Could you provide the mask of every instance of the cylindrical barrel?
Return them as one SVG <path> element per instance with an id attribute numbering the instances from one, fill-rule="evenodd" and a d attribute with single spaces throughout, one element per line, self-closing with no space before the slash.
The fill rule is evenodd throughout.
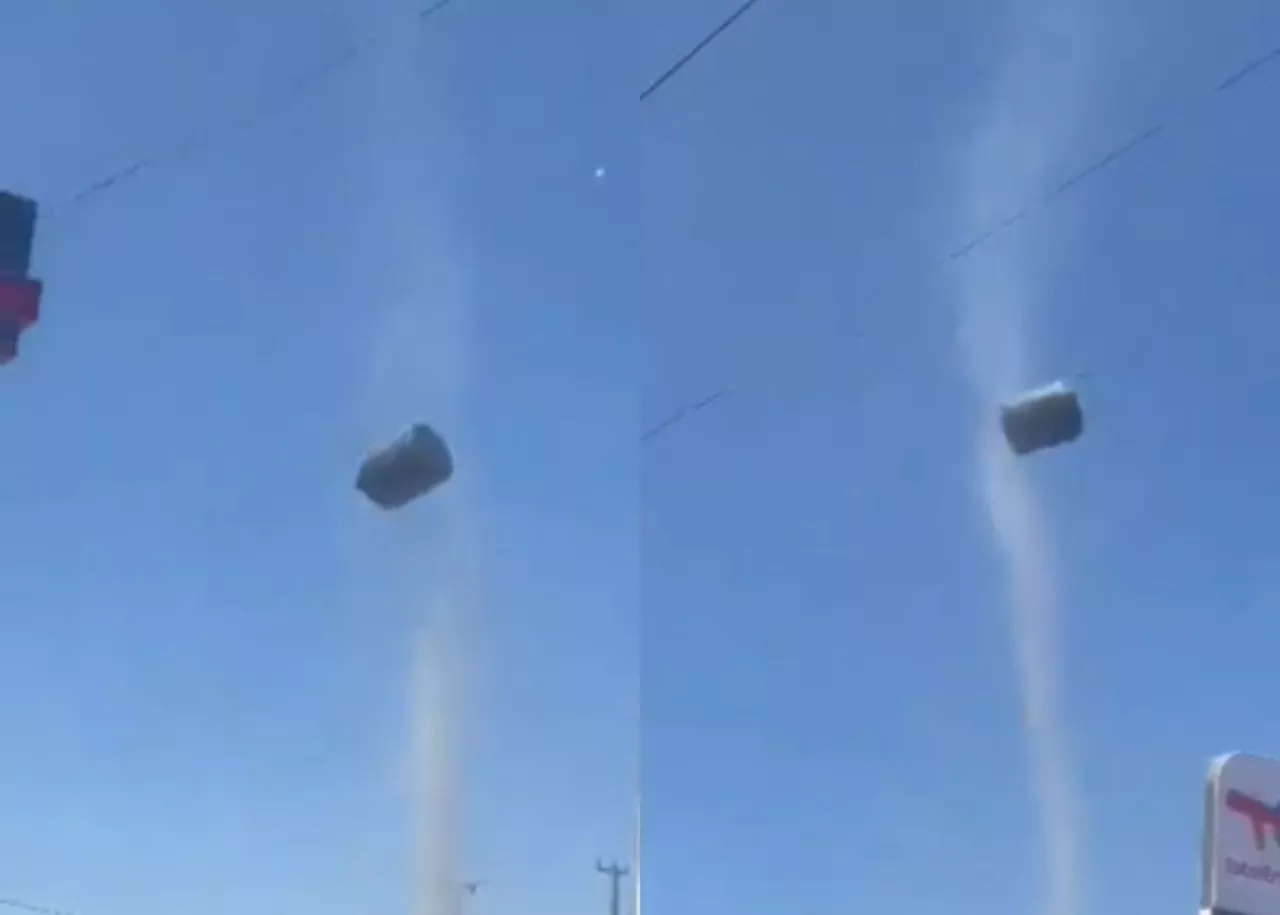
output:
<path id="1" fill-rule="evenodd" d="M 357 476 L 356 487 L 375 504 L 384 509 L 399 508 L 424 495 L 450 479 L 454 468 L 452 455 L 443 438 L 426 424 L 414 424 L 391 444 L 370 454 L 361 465 Z"/>
<path id="2" fill-rule="evenodd" d="M 1084 417 L 1078 396 L 1061 381 L 1028 393 L 1002 407 L 1000 419 L 1003 433 L 1012 451 L 1020 456 L 1076 441 L 1083 432 Z"/>

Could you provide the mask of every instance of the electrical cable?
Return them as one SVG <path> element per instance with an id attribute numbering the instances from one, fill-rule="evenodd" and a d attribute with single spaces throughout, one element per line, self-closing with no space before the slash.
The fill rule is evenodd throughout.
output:
<path id="1" fill-rule="evenodd" d="M 339 52 L 300 73 L 279 90 L 231 120 L 214 124 L 164 153 L 152 152 L 87 184 L 45 218 L 54 217 L 132 179 L 154 167 L 187 156 L 197 154 L 237 133 L 253 128 L 326 78 L 345 70 L 384 36 L 378 35 L 354 41 Z M 1166 132 L 1170 119 L 1166 118 L 1131 136 L 1068 177 L 1042 197 L 1025 205 L 946 255 L 949 262 L 962 260 L 979 248 L 997 238 L 1057 198 L 1081 185 Z M 641 91 L 639 99 L 643 104 L 752 9 L 760 0 L 746 0 Z M 640 441 L 645 445 L 732 393 L 727 387 L 685 405 L 642 433 Z M 1263 68 L 1280 60 L 1279 45 L 1241 65 L 1213 87 L 1211 96 L 1230 91 Z M 450 6 L 457 0 L 435 0 L 413 12 L 416 20 L 424 23 Z"/>
<path id="2" fill-rule="evenodd" d="M 52 219 L 160 165 L 201 153 L 220 142 L 258 126 L 326 79 L 347 69 L 385 35 L 372 35 L 352 42 L 336 53 L 300 72 L 285 84 L 229 119 L 207 125 L 199 132 L 174 145 L 166 152 L 154 151 L 87 184 L 60 205 L 55 206 L 45 218 Z M 436 0 L 415 10 L 412 15 L 419 23 L 426 22 L 453 4 L 457 0 Z"/>
<path id="3" fill-rule="evenodd" d="M 692 48 L 665 70 L 640 92 L 639 100 L 642 104 L 650 97 L 745 15 L 760 0 L 747 0 L 708 33 Z"/>
<path id="4" fill-rule="evenodd" d="M 13 899 L 0 898 L 0 907 L 3 907 L 20 910 L 32 913 L 36 915 L 71 915 L 64 911 L 46 907 L 38 906 Z"/>
<path id="5" fill-rule="evenodd" d="M 969 257 L 973 252 L 1002 235 L 1040 210 L 1050 205 L 1058 198 L 1078 188 L 1105 170 L 1167 133 L 1175 120 L 1194 113 L 1191 109 L 1197 102 L 1213 103 L 1218 96 L 1237 87 L 1248 78 L 1280 60 L 1280 46 L 1276 46 L 1241 65 L 1213 86 L 1205 97 L 1187 97 L 1174 113 L 1148 126 L 1109 148 L 1106 152 L 1072 173 L 1037 199 L 1030 200 L 1015 212 L 995 223 L 946 255 L 944 264 L 959 262 Z M 647 443 L 685 421 L 726 394 L 728 390 L 722 390 L 673 413 L 642 435 L 641 443 Z"/>

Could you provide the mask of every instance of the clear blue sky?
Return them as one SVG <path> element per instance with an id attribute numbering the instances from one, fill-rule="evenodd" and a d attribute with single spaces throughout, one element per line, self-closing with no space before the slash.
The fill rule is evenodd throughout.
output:
<path id="1" fill-rule="evenodd" d="M 995 243 L 956 269 L 942 255 L 969 235 L 953 212 L 955 159 L 1002 52 L 1004 3 L 810 4 L 768 0 L 636 116 L 635 91 L 727 10 L 719 0 L 662 0 L 639 12 L 553 0 L 535 5 L 463 0 L 419 30 L 395 0 L 205 4 L 66 0 L 2 12 L 0 182 L 52 203 L 145 153 L 160 152 L 156 167 L 43 225 L 36 260 L 47 283 L 46 316 L 3 377 L 0 639 L 0 891 L 92 915 L 268 909 L 339 913 L 406 910 L 407 805 L 402 784 L 410 643 L 422 580 L 446 573 L 435 545 L 462 516 L 480 575 L 481 689 L 471 768 L 473 869 L 497 882 L 474 913 L 595 911 L 605 900 L 593 857 L 627 855 L 637 685 L 644 695 L 646 898 L 654 913 L 843 913 L 890 905 L 919 911 L 1030 912 L 1041 882 L 999 570 L 970 480 L 975 410 L 954 347 L 956 272 L 1012 253 Z M 1099 92 L 1060 160 L 1086 163 L 1146 123 L 1175 116 L 1168 134 L 1017 229 L 1056 254 L 1037 284 L 1036 368 L 1047 376 L 1086 371 L 1087 439 L 1032 468 L 1051 522 L 1066 622 L 1067 704 L 1086 819 L 1090 911 L 1174 910 L 1195 905 L 1200 779 L 1209 756 L 1232 747 L 1280 753 L 1262 698 L 1267 666 L 1234 663 L 1226 647 L 1269 638 L 1276 600 L 1272 435 L 1274 171 L 1280 136 L 1269 124 L 1280 74 L 1269 70 L 1210 105 L 1186 105 L 1280 37 L 1280 12 L 1258 1 L 1207 5 L 1136 0 L 1109 6 Z M 354 463 L 372 438 L 413 417 L 440 418 L 463 459 L 456 493 L 394 521 L 367 511 L 349 489 Z M 369 32 L 387 37 L 346 72 L 223 143 L 177 158 L 166 154 Z M 637 430 L 679 404 L 728 384 L 735 394 L 638 452 Z"/>

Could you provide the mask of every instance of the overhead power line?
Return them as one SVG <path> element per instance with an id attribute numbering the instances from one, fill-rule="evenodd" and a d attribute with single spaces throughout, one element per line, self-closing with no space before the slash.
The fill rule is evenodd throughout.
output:
<path id="1" fill-rule="evenodd" d="M 159 166 L 200 153 L 232 136 L 251 130 L 325 81 L 346 70 L 386 36 L 379 34 L 358 39 L 315 63 L 231 117 L 210 124 L 167 149 L 155 149 L 83 186 L 46 217 L 51 218 L 64 210 L 76 207 Z M 693 48 L 672 65 L 641 93 L 641 102 L 648 98 L 745 14 L 758 0 L 747 1 L 720 23 Z M 433 0 L 413 11 L 412 16 L 419 23 L 427 22 L 458 0 Z"/>
<path id="2" fill-rule="evenodd" d="M 643 103 L 746 14 L 760 0 L 747 0 L 708 33 L 693 47 L 664 71 L 639 93 L 639 101 Z"/>
<path id="3" fill-rule="evenodd" d="M 251 129 L 326 79 L 346 70 L 385 35 L 374 35 L 360 39 L 301 72 L 278 89 L 230 119 L 215 123 L 166 151 L 154 150 L 86 185 L 45 218 L 56 216 L 128 181 L 153 168 L 205 150 L 235 134 Z M 1072 174 L 1041 197 L 1029 202 L 947 254 L 946 261 L 958 261 L 1025 220 L 1038 208 L 1071 191 L 1168 131 L 1173 116 L 1139 131 Z M 640 92 L 639 100 L 643 104 L 752 9 L 760 0 L 746 0 Z M 688 403 L 642 433 L 641 443 L 650 442 L 733 392 L 726 388 Z M 1252 75 L 1280 60 L 1280 45 L 1240 65 L 1211 89 L 1210 97 L 1232 90 Z M 454 4 L 457 0 L 433 0 L 412 13 L 416 21 L 424 23 Z M 0 899 L 0 907 L 17 905 Z"/>
<path id="4" fill-rule="evenodd" d="M 1222 94 L 1233 89 L 1265 67 L 1280 60 L 1280 46 L 1276 46 L 1262 55 L 1251 59 L 1234 70 L 1224 79 L 1220 80 L 1204 96 L 1188 96 L 1164 119 L 1152 123 L 1111 146 L 1107 151 L 1080 167 L 1036 199 L 1028 200 L 1019 210 L 1005 217 L 948 254 L 947 261 L 962 260 L 978 248 L 1006 232 L 1058 198 L 1076 189 L 1102 172 L 1168 132 L 1180 118 L 1194 114 L 1197 103 L 1212 103 Z"/>
<path id="5" fill-rule="evenodd" d="M 647 442 L 660 435 L 672 426 L 682 422 L 690 416 L 705 409 L 732 392 L 727 389 L 723 389 L 686 405 L 668 416 L 642 433 L 641 442 Z"/>
<path id="6" fill-rule="evenodd" d="M 0 907 L 2 907 L 34 913 L 34 915 L 70 915 L 67 912 L 55 909 L 35 905 L 12 899 L 0 898 Z"/>
<path id="7" fill-rule="evenodd" d="M 386 36 L 379 34 L 357 39 L 338 51 L 317 62 L 258 100 L 227 119 L 210 124 L 166 150 L 154 150 L 84 186 L 46 218 L 52 218 L 130 180 L 156 167 L 200 153 L 232 136 L 253 129 L 326 80 L 347 69 L 372 47 Z M 419 23 L 430 20 L 457 0 L 434 0 L 411 13 Z"/>
<path id="8" fill-rule="evenodd" d="M 1226 77 L 1215 84 L 1205 96 L 1188 96 L 1168 117 L 1151 124 L 1112 146 L 1104 153 L 1081 167 L 1037 198 L 1029 199 L 1016 211 L 1001 219 L 947 254 L 944 263 L 961 261 L 978 249 L 1011 229 L 1064 195 L 1075 190 L 1122 159 L 1126 158 L 1159 137 L 1164 136 L 1179 118 L 1194 114 L 1197 103 L 1211 103 L 1263 69 L 1280 61 L 1279 45 L 1239 66 Z M 672 414 L 643 434 L 642 441 L 646 443 L 685 421 L 728 392 L 720 391 Z"/>
<path id="9" fill-rule="evenodd" d="M 630 874 L 629 869 L 614 862 L 607 866 L 598 859 L 596 865 L 597 872 L 607 877 L 610 882 L 609 915 L 621 915 L 621 880 Z"/>

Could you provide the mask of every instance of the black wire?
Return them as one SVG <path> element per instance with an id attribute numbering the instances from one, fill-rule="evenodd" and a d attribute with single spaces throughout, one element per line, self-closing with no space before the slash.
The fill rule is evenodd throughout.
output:
<path id="1" fill-rule="evenodd" d="M 641 442 L 646 443 L 662 434 L 672 427 L 682 422 L 690 416 L 705 409 L 732 392 L 728 389 L 722 389 L 699 400 L 686 405 L 647 430 L 641 436 Z"/>
<path id="2" fill-rule="evenodd" d="M 354 41 L 340 51 L 299 73 L 278 90 L 261 99 L 258 104 L 242 111 L 230 120 L 211 124 L 165 152 L 154 152 L 144 155 L 128 165 L 107 174 L 83 187 L 45 218 L 52 218 L 134 178 L 155 166 L 200 153 L 228 138 L 255 127 L 293 102 L 327 78 L 347 69 L 366 51 L 384 36 L 371 36 Z M 429 4 L 416 10 L 413 15 L 420 22 L 425 22 L 452 4 L 456 0 L 435 0 Z"/>
<path id="3" fill-rule="evenodd" d="M 948 254 L 944 262 L 955 262 L 965 259 L 973 252 L 1025 220 L 1038 209 L 1049 205 L 1057 198 L 1094 178 L 1101 172 L 1164 134 L 1176 116 L 1152 124 L 1113 147 L 1072 174 L 1039 199 L 1030 201 L 1017 211 L 999 221 Z M 1280 45 L 1244 64 L 1214 86 L 1209 95 L 1210 102 L 1217 95 L 1235 88 L 1265 67 L 1280 61 Z M 687 419 L 701 407 L 693 407 L 680 410 L 648 431 L 641 439 L 646 442 Z M 698 403 L 705 405 L 719 398 L 725 392 L 720 392 Z"/>
<path id="4" fill-rule="evenodd" d="M 698 42 L 694 47 L 665 70 L 640 93 L 639 102 L 644 102 L 749 11 L 760 0 L 744 0 L 746 1 Z"/>
<path id="5" fill-rule="evenodd" d="M 760 0 L 747 0 L 723 20 L 687 52 L 675 61 L 639 93 L 639 102 L 643 104 L 647 100 L 748 12 Z M 642 444 L 646 444 L 695 414 L 709 407 L 732 392 L 726 388 L 684 406 L 642 433 L 640 440 Z"/>
<path id="6" fill-rule="evenodd" d="M 70 915 L 63 911 L 44 907 L 38 906 L 11 899 L 0 898 L 0 907 L 4 907 L 21 910 L 33 913 L 36 915 Z"/>
<path id="7" fill-rule="evenodd" d="M 1151 124 L 1122 142 L 1117 143 L 1106 152 L 1076 171 L 1043 196 L 1041 200 L 1032 202 L 950 253 L 947 259 L 951 261 L 962 259 L 976 249 L 1002 234 L 1026 218 L 1038 206 L 1042 207 L 1050 204 L 1053 200 L 1093 178 L 1099 173 L 1166 133 L 1176 115 Z M 1247 62 L 1213 87 L 1210 97 L 1234 88 L 1266 66 L 1280 60 L 1280 45 Z"/>
<path id="8" fill-rule="evenodd" d="M 134 178 L 148 169 L 182 156 L 201 152 L 229 136 L 258 125 L 265 115 L 273 114 L 322 80 L 346 69 L 382 36 L 373 36 L 352 43 L 332 57 L 298 74 L 280 92 L 265 99 L 259 106 L 231 121 L 213 125 L 200 134 L 175 147 L 169 154 L 151 153 L 85 186 L 68 200 L 66 208 L 73 207 Z M 1041 207 L 1080 185 L 1165 132 L 1167 121 L 1152 125 L 1112 149 L 1066 179 L 1038 202 Z M 746 0 L 642 91 L 638 100 L 643 103 L 746 14 L 760 0 Z M 1036 204 L 1031 202 L 947 255 L 948 262 L 960 260 L 1027 218 Z M 722 389 L 680 409 L 642 434 L 641 442 L 646 444 L 731 393 L 728 389 Z M 1213 94 L 1229 91 L 1260 70 L 1280 59 L 1279 45 L 1238 68 L 1214 87 Z M 415 19 L 424 23 L 451 5 L 457 0 L 436 0 L 416 10 Z M 13 904 L 0 899 L 0 906 Z"/>

